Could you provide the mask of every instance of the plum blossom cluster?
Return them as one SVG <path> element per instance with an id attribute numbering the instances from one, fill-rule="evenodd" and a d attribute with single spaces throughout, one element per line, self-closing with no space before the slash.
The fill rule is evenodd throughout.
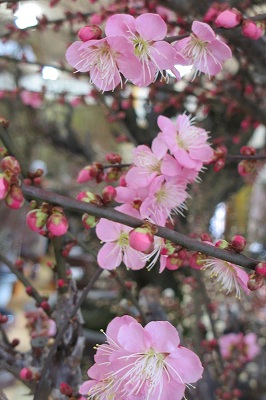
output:
<path id="1" fill-rule="evenodd" d="M 79 33 L 80 41 L 73 42 L 66 52 L 66 58 L 69 64 L 79 72 L 89 72 L 91 81 L 103 92 L 113 90 L 119 85 L 123 84 L 122 76 L 127 80 L 138 86 L 143 87 L 150 85 L 160 75 L 167 81 L 167 71 L 171 71 L 179 81 L 180 75 L 175 65 L 194 65 L 197 71 L 206 73 L 210 76 L 215 75 L 222 69 L 222 63 L 232 56 L 230 48 L 224 42 L 217 38 L 211 27 L 206 23 L 195 21 L 192 25 L 192 34 L 173 45 L 165 41 L 168 27 L 159 14 L 145 13 L 136 18 L 126 14 L 117 14 L 110 17 L 107 21 L 105 28 L 105 37 L 101 38 L 101 30 L 96 26 L 88 26 L 81 29 Z"/>
<path id="2" fill-rule="evenodd" d="M 184 395 L 185 389 L 202 377 L 203 368 L 197 355 L 189 349 L 181 346 L 177 330 L 167 321 L 150 322 L 144 328 L 132 317 L 127 315 L 114 318 L 109 324 L 106 331 L 106 343 L 98 346 L 95 358 L 95 363 L 88 371 L 89 380 L 83 383 L 79 392 L 90 399 L 102 400 L 106 399 L 119 400 L 125 399 L 152 400 L 169 400 L 175 394 L 175 400 L 181 400 Z"/>
<path id="3" fill-rule="evenodd" d="M 222 356 L 225 360 L 230 361 L 236 359 L 244 363 L 250 361 L 258 355 L 260 351 L 260 347 L 257 342 L 257 337 L 255 333 L 249 333 L 246 335 L 240 332 L 241 333 L 231 333 L 223 335 L 219 340 L 219 344 L 221 351 Z"/>
<path id="4" fill-rule="evenodd" d="M 187 114 L 179 115 L 174 122 L 163 116 L 158 117 L 158 124 L 161 131 L 153 141 L 151 148 L 144 145 L 137 146 L 133 153 L 133 165 L 120 180 L 120 186 L 116 187 L 116 193 L 115 200 L 122 205 L 115 208 L 119 211 L 140 219 L 144 219 L 152 223 L 133 230 L 127 226 L 103 219 L 96 225 L 96 234 L 101 241 L 105 242 L 98 254 L 98 263 L 102 268 L 111 270 L 119 266 L 122 261 L 129 269 L 142 269 L 148 260 L 150 269 L 158 259 L 160 263 L 160 273 L 166 268 L 177 269 L 179 265 L 176 254 L 179 249 L 174 245 L 158 237 L 154 237 L 155 232 L 151 224 L 165 226 L 175 213 L 182 213 L 185 207 L 185 202 L 188 196 L 187 190 L 188 184 L 196 179 L 204 164 L 212 160 L 213 152 L 208 142 L 208 136 L 205 130 L 194 125 L 192 120 Z"/>

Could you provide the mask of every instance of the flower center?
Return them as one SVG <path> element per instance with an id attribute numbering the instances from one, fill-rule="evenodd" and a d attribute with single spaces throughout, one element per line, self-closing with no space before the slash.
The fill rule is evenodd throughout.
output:
<path id="1" fill-rule="evenodd" d="M 142 38 L 138 36 L 135 36 L 133 40 L 134 52 L 135 56 L 141 59 L 145 59 L 149 58 L 149 42 L 146 41 Z"/>
<path id="2" fill-rule="evenodd" d="M 202 58 L 202 56 L 206 51 L 206 47 L 208 44 L 208 42 L 201 41 L 196 35 L 192 34 L 190 35 L 191 39 L 187 44 L 182 51 L 182 55 L 183 54 L 185 58 L 191 59 L 193 61 L 197 60 Z"/>
<path id="3" fill-rule="evenodd" d="M 122 232 L 117 241 L 117 242 L 122 249 L 123 249 L 128 246 L 129 246 L 129 237 L 128 233 Z"/>
<path id="4" fill-rule="evenodd" d="M 183 149 L 187 151 L 188 149 L 188 147 L 184 140 L 182 139 L 178 131 L 177 133 L 176 140 L 178 147 Z"/>

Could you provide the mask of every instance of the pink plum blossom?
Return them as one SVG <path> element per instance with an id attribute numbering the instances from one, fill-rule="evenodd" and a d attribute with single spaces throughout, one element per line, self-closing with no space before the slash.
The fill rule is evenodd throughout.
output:
<path id="1" fill-rule="evenodd" d="M 106 330 L 107 343 L 99 346 L 95 358 L 95 363 L 88 371 L 88 375 L 93 379 L 83 383 L 79 392 L 92 398 L 96 397 L 102 400 L 113 399 L 150 400 L 170 400 L 175 393 L 175 400 L 182 400 L 186 386 L 201 378 L 203 370 L 201 363 L 197 355 L 190 350 L 181 346 L 177 330 L 167 321 L 150 322 L 144 328 L 133 318 L 128 316 L 114 318 L 110 323 Z"/>
<path id="2" fill-rule="evenodd" d="M 133 229 L 125 225 L 101 218 L 96 228 L 96 234 L 101 241 L 105 242 L 105 243 L 98 253 L 97 260 L 100 267 L 104 269 L 111 270 L 117 268 L 121 263 L 123 261 L 127 268 L 135 270 L 144 268 L 145 262 L 142 258 L 143 254 L 142 253 L 131 248 L 129 244 L 129 232 Z M 116 210 L 123 212 L 128 212 L 129 210 L 125 206 L 116 207 Z M 140 216 L 137 210 L 131 209 L 130 214 L 136 217 Z"/>
<path id="3" fill-rule="evenodd" d="M 159 128 L 162 130 L 162 136 L 169 150 L 181 166 L 187 169 L 193 170 L 197 172 L 201 170 L 203 163 L 207 163 L 212 159 L 213 151 L 207 141 L 208 139 L 208 134 L 204 129 L 196 127 L 193 123 L 194 121 L 186 113 L 178 116 L 174 122 L 168 118 L 163 116 L 159 116 L 158 121 Z"/>
<path id="4" fill-rule="evenodd" d="M 141 205 L 140 210 L 140 214 L 145 218 L 149 217 L 153 219 L 156 216 L 165 221 L 169 217 L 171 213 L 180 213 L 184 207 L 184 203 L 188 195 L 186 191 L 187 186 L 185 181 L 178 182 L 175 178 L 164 179 L 164 176 L 159 176 L 154 178 L 149 187 L 149 193 L 148 195 Z"/>
<path id="5" fill-rule="evenodd" d="M 135 19 L 133 16 L 125 14 L 117 14 L 110 17 L 107 22 L 105 30 L 107 37 L 116 36 L 116 35 L 123 36 L 133 45 L 133 49 L 135 56 L 139 59 L 138 75 L 133 79 L 125 74 L 125 77 L 131 80 L 136 85 L 141 86 L 147 86 L 154 81 L 160 72 L 164 77 L 164 70 L 170 69 L 174 72 L 176 77 L 180 79 L 179 73 L 174 69 L 174 65 L 185 61 L 182 56 L 178 54 L 172 45 L 164 41 L 167 31 L 167 25 L 158 14 L 145 13 Z"/>
<path id="6" fill-rule="evenodd" d="M 260 351 L 260 347 L 257 343 L 257 337 L 255 333 L 248 333 L 247 335 L 243 335 L 243 333 L 230 333 L 224 335 L 219 339 L 219 343 L 221 351 L 223 358 L 228 359 L 241 356 L 244 361 L 249 361 L 258 355 Z"/>
<path id="7" fill-rule="evenodd" d="M 210 257 L 205 260 L 204 263 L 203 270 L 207 270 L 210 274 L 210 276 L 215 278 L 217 283 L 220 283 L 222 290 L 227 294 L 234 292 L 236 293 L 236 298 L 240 299 L 241 295 L 241 288 L 246 292 L 244 293 L 249 294 L 249 290 L 247 286 L 249 276 L 243 269 L 236 265 L 226 261 Z"/>
<path id="8" fill-rule="evenodd" d="M 190 36 L 180 40 L 174 45 L 175 49 L 185 58 L 188 64 L 193 64 L 197 71 L 205 73 L 211 76 L 218 74 L 221 71 L 223 62 L 232 57 L 231 49 L 226 44 L 216 37 L 215 33 L 209 25 L 205 23 L 197 21 L 194 21 L 192 25 L 192 32 Z"/>
<path id="9" fill-rule="evenodd" d="M 105 91 L 114 90 L 117 85 L 122 84 L 122 80 L 120 72 L 128 79 L 132 79 L 136 78 L 138 74 L 137 70 L 139 65 L 137 58 L 133 55 L 133 45 L 128 42 L 125 38 L 116 36 L 117 37 L 110 37 L 97 40 L 91 40 L 84 42 L 77 41 L 71 44 L 66 53 L 66 58 L 69 64 L 79 72 L 89 72 L 91 80 L 101 91 Z"/>
<path id="10" fill-rule="evenodd" d="M 31 92 L 26 90 L 22 90 L 20 94 L 21 99 L 23 103 L 23 104 L 31 106 L 33 108 L 39 108 L 41 105 L 43 100 L 42 98 L 42 94 L 37 92 Z"/>

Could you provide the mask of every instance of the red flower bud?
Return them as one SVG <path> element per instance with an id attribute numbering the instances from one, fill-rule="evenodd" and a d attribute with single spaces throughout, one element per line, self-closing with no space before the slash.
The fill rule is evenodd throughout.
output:
<path id="1" fill-rule="evenodd" d="M 67 219 L 63 213 L 56 211 L 54 211 L 47 220 L 46 225 L 47 228 L 50 233 L 55 236 L 61 236 L 65 234 L 67 232 L 68 228 L 68 223 Z"/>
<path id="2" fill-rule="evenodd" d="M 253 40 L 257 40 L 258 39 L 262 36 L 264 32 L 262 28 L 258 26 L 255 22 L 249 19 L 245 19 L 242 23 L 242 31 L 243 35 Z"/>
<path id="3" fill-rule="evenodd" d="M 242 146 L 240 150 L 240 153 L 244 155 L 255 155 L 256 153 L 256 149 L 254 147 L 248 146 Z"/>
<path id="4" fill-rule="evenodd" d="M 89 191 L 83 191 L 78 194 L 76 198 L 77 198 L 77 200 L 85 202 L 90 203 L 101 205 L 102 205 L 102 200 L 100 196 L 93 193 Z"/>
<path id="5" fill-rule="evenodd" d="M 73 390 L 71 386 L 64 382 L 61 382 L 60 385 L 60 392 L 65 395 L 69 397 L 73 395 Z"/>
<path id="6" fill-rule="evenodd" d="M 246 244 L 246 240 L 243 236 L 239 235 L 235 235 L 232 239 L 230 244 L 233 249 L 238 252 L 240 252 L 244 250 Z"/>
<path id="7" fill-rule="evenodd" d="M 21 170 L 19 162 L 17 161 L 15 157 L 11 156 L 7 156 L 3 158 L 1 162 L 1 167 L 3 171 L 7 170 L 11 172 L 16 175 L 20 174 Z"/>
<path id="8" fill-rule="evenodd" d="M 122 160 L 122 158 L 120 154 L 114 153 L 107 153 L 105 157 L 107 162 L 109 162 L 111 164 L 120 164 Z"/>
<path id="9" fill-rule="evenodd" d="M 219 158 L 215 161 L 214 166 L 214 172 L 218 172 L 219 171 L 223 168 L 224 168 L 225 164 L 225 158 Z"/>
<path id="10" fill-rule="evenodd" d="M 26 287 L 26 292 L 29 296 L 33 296 L 34 292 L 32 287 L 31 286 L 27 286 L 29 287 Z"/>
<path id="11" fill-rule="evenodd" d="M 217 247 L 223 249 L 228 249 L 229 245 L 229 243 L 225 240 L 219 240 L 215 243 L 215 247 Z"/>
<path id="12" fill-rule="evenodd" d="M 265 278 L 266 278 L 266 262 L 260 262 L 260 264 L 259 262 L 255 268 L 255 270 L 256 274 L 257 274 Z"/>
<path id="13" fill-rule="evenodd" d="M 5 324 L 8 320 L 8 316 L 6 315 L 2 315 L 0 312 L 0 324 Z"/>
<path id="14" fill-rule="evenodd" d="M 41 209 L 35 209 L 27 213 L 26 220 L 27 223 L 30 229 L 36 232 L 39 232 L 45 225 L 48 218 L 48 215 L 40 210 Z"/>
<path id="15" fill-rule="evenodd" d="M 99 220 L 99 218 L 85 213 L 84 215 L 83 213 L 82 219 L 83 227 L 84 225 L 85 229 L 89 229 L 94 228 L 97 224 Z"/>
<path id="16" fill-rule="evenodd" d="M 40 305 L 41 308 L 45 311 L 50 311 L 50 306 L 48 302 L 46 301 L 42 301 Z"/>
<path id="17" fill-rule="evenodd" d="M 18 344 L 19 346 L 20 340 L 15 338 L 15 339 L 12 340 L 11 345 L 14 349 Z"/>

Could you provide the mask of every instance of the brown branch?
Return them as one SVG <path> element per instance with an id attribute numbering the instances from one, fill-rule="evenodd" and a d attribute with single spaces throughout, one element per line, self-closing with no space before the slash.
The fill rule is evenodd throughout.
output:
<path id="1" fill-rule="evenodd" d="M 141 226 L 144 222 L 144 221 L 122 213 L 112 208 L 100 206 L 79 201 L 71 198 L 46 191 L 35 187 L 22 184 L 22 191 L 27 199 L 33 199 L 50 203 L 55 205 L 59 205 L 66 209 L 74 211 L 81 214 L 86 213 L 100 218 L 104 218 L 135 228 Z M 249 269 L 254 269 L 258 262 L 257 260 L 250 258 L 242 254 L 230 252 L 205 243 L 164 227 L 158 226 L 157 236 L 167 239 L 174 243 L 176 243 L 190 250 L 195 251 L 236 264 Z"/>
<path id="2" fill-rule="evenodd" d="M 68 319 L 64 323 L 56 336 L 55 340 L 50 350 L 43 367 L 40 380 L 37 385 L 33 400 L 40 400 L 42 397 L 42 391 L 45 390 L 46 382 L 46 376 L 53 358 L 66 330 L 71 322 L 72 318 L 75 316 L 81 305 L 83 303 L 92 287 L 103 271 L 102 269 L 98 269 L 86 287 L 83 291 L 76 304 L 72 310 Z"/>
<path id="3" fill-rule="evenodd" d="M 241 154 L 237 155 L 227 154 L 226 156 L 226 160 L 231 161 L 251 160 L 266 160 L 266 154 L 254 155 L 243 155 Z"/>

